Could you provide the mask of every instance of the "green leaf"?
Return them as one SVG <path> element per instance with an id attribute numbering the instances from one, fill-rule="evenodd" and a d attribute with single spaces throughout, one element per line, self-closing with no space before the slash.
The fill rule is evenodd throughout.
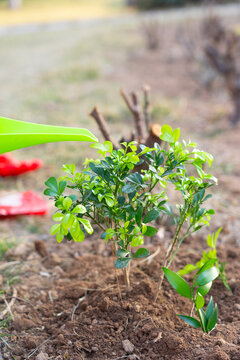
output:
<path id="1" fill-rule="evenodd" d="M 188 298 L 192 299 L 191 289 L 184 279 L 177 274 L 170 270 L 170 269 L 163 267 L 163 270 L 166 277 L 169 282 L 176 291 L 181 295 Z"/>
<path id="2" fill-rule="evenodd" d="M 54 177 L 50 177 L 45 183 L 45 185 L 49 187 L 51 189 L 57 192 L 58 194 L 58 183 L 56 178 Z"/>
<path id="3" fill-rule="evenodd" d="M 44 190 L 44 195 L 51 196 L 49 197 L 54 197 L 58 196 L 58 192 L 49 188 Z"/>
<path id="4" fill-rule="evenodd" d="M 112 153 L 113 149 L 113 144 L 109 141 L 105 141 L 104 144 L 104 146 L 107 152 L 108 151 L 110 153 Z"/>
<path id="5" fill-rule="evenodd" d="M 207 319 L 205 314 L 203 310 L 201 308 L 198 313 L 199 315 L 200 321 L 201 319 L 202 328 L 204 332 L 207 332 L 206 328 L 207 324 Z"/>
<path id="6" fill-rule="evenodd" d="M 181 276 L 185 275 L 197 269 L 197 266 L 196 266 L 192 264 L 187 264 L 184 268 L 178 271 L 177 274 Z"/>
<path id="7" fill-rule="evenodd" d="M 197 277 L 196 282 L 197 285 L 202 286 L 216 279 L 219 275 L 219 269 L 215 267 L 211 267 L 203 272 Z"/>
<path id="8" fill-rule="evenodd" d="M 197 294 L 195 303 L 197 310 L 201 309 L 204 305 L 205 302 L 203 297 L 201 293 L 199 291 Z"/>
<path id="9" fill-rule="evenodd" d="M 212 284 L 212 282 L 210 282 L 206 284 L 197 288 L 197 291 L 203 296 L 204 296 L 210 291 Z"/>
<path id="10" fill-rule="evenodd" d="M 155 228 L 150 226 L 146 226 L 145 224 L 146 228 L 143 233 L 145 236 L 150 236 L 150 237 L 155 235 L 156 234 L 158 230 Z"/>
<path id="11" fill-rule="evenodd" d="M 175 143 L 176 143 L 180 136 L 180 129 L 178 128 L 174 130 L 172 136 Z"/>
<path id="12" fill-rule="evenodd" d="M 161 133 L 160 138 L 160 139 L 164 141 L 172 143 L 173 141 L 174 143 L 173 135 L 172 137 L 173 133 L 172 128 L 168 125 L 163 125 L 161 128 L 162 135 Z"/>
<path id="13" fill-rule="evenodd" d="M 67 184 L 67 182 L 65 181 L 60 181 L 58 185 L 59 187 L 59 195 L 61 195 L 65 189 Z"/>
<path id="14" fill-rule="evenodd" d="M 118 249 L 117 252 L 117 256 L 121 258 L 127 258 L 125 257 L 129 256 L 129 251 L 124 249 Z"/>
<path id="15" fill-rule="evenodd" d="M 217 304 L 215 304 L 215 306 L 214 310 L 211 315 L 208 321 L 207 326 L 207 330 L 208 332 L 212 331 L 215 327 L 217 322 L 218 313 Z"/>
<path id="16" fill-rule="evenodd" d="M 143 238 L 143 236 L 141 235 L 137 237 L 134 237 L 130 244 L 132 247 L 136 247 L 142 245 L 144 243 Z"/>
<path id="17" fill-rule="evenodd" d="M 88 234 L 92 234 L 93 233 L 93 229 L 91 225 L 89 220 L 80 218 L 78 218 L 79 222 L 81 222 L 85 230 Z"/>
<path id="18" fill-rule="evenodd" d="M 59 233 L 60 225 L 61 224 L 55 224 L 51 227 L 50 232 L 50 233 L 52 236 L 55 235 L 58 231 Z"/>
<path id="19" fill-rule="evenodd" d="M 212 313 L 214 309 L 213 300 L 212 296 L 211 295 L 210 300 L 206 309 L 205 312 L 206 317 L 207 321 L 208 321 L 211 316 Z"/>
<path id="20" fill-rule="evenodd" d="M 141 248 L 137 250 L 133 256 L 133 258 L 144 258 L 150 255 L 150 253 L 147 249 L 143 248 Z"/>
<path id="21" fill-rule="evenodd" d="M 63 231 L 59 231 L 56 236 L 56 239 L 58 243 L 61 243 L 62 239 L 63 241 L 64 235 Z"/>
<path id="22" fill-rule="evenodd" d="M 192 317 L 188 316 L 180 315 L 178 313 L 177 317 L 178 316 L 184 321 L 191 326 L 195 328 L 201 328 L 201 323 L 196 319 Z"/>
<path id="23" fill-rule="evenodd" d="M 67 165 L 63 165 L 62 170 L 67 173 L 71 175 L 74 175 L 75 169 L 75 164 L 71 164 Z"/>
<path id="24" fill-rule="evenodd" d="M 86 209 L 83 205 L 79 204 L 80 205 L 75 206 L 73 210 L 72 209 L 72 213 L 82 214 L 86 213 Z"/>
<path id="25" fill-rule="evenodd" d="M 141 224 L 141 221 L 143 213 L 143 207 L 141 206 L 139 206 L 135 214 L 135 219 L 138 226 L 142 225 Z"/>
<path id="26" fill-rule="evenodd" d="M 105 199 L 106 202 L 109 207 L 113 207 L 114 205 L 114 200 L 111 198 L 106 196 Z"/>
<path id="27" fill-rule="evenodd" d="M 118 269 L 120 269 L 124 268 L 128 265 L 131 260 L 131 258 L 120 258 L 116 259 L 115 263 L 115 267 Z"/>
<path id="28" fill-rule="evenodd" d="M 61 221 L 63 217 L 63 214 L 61 213 L 55 213 L 53 216 L 53 220 L 56 221 Z"/>
<path id="29" fill-rule="evenodd" d="M 160 211 L 156 209 L 153 209 L 149 211 L 146 215 L 143 220 L 143 223 L 147 224 L 148 223 L 154 220 L 160 215 Z"/>
<path id="30" fill-rule="evenodd" d="M 69 210 L 69 208 L 70 208 L 72 204 L 72 200 L 68 197 L 65 197 L 67 198 L 64 198 L 63 202 L 63 206 L 65 210 Z"/>
<path id="31" fill-rule="evenodd" d="M 214 259 L 210 259 L 206 262 L 204 264 L 197 273 L 198 274 L 200 274 L 206 270 L 212 267 L 213 267 L 214 263 L 218 260 L 215 258 Z"/>
<path id="32" fill-rule="evenodd" d="M 85 237 L 84 233 L 81 229 L 79 225 L 79 223 L 77 219 L 75 217 L 75 219 L 70 229 L 70 233 L 72 237 L 75 242 L 79 242 L 83 241 Z"/>
<path id="33" fill-rule="evenodd" d="M 67 230 L 70 226 L 71 227 L 72 224 L 74 220 L 74 216 L 71 214 L 66 214 L 65 216 L 64 214 L 63 220 L 62 218 L 61 224 L 63 228 L 63 229 Z"/>
<path id="34" fill-rule="evenodd" d="M 123 186 L 122 191 L 123 192 L 129 194 L 135 192 L 136 188 L 134 185 L 127 184 Z"/>

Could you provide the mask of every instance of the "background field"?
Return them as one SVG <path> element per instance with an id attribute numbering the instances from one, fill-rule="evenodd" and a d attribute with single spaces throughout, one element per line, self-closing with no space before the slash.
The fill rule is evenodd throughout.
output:
<path id="1" fill-rule="evenodd" d="M 124 8 L 122 0 L 49 0 L 45 0 L 41 1 L 37 0 L 24 0 L 24 5 L 22 8 L 12 11 L 7 8 L 7 1 L 1 1 L 0 4 L 1 25 L 13 25 L 31 23 L 36 23 L 34 22 L 42 23 L 54 21 L 71 20 L 77 19 L 107 17 L 119 14 L 128 11 Z"/>

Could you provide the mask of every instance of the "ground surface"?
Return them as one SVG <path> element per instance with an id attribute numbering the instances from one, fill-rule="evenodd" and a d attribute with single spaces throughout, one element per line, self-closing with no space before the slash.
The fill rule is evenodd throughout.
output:
<path id="1" fill-rule="evenodd" d="M 11 309 L 15 319 L 9 323 L 8 331 L 12 336 L 6 339 L 8 346 L 2 343 L 1 356 L 5 359 L 36 359 L 40 352 L 47 353 L 50 359 L 142 359 L 206 359 L 210 360 L 239 359 L 240 342 L 239 237 L 240 216 L 239 205 L 239 172 L 240 128 L 230 128 L 228 120 L 231 104 L 218 79 L 214 82 L 210 91 L 199 85 L 205 81 L 205 68 L 187 59 L 186 49 L 179 41 L 178 33 L 182 23 L 164 24 L 159 51 L 153 52 L 147 51 L 139 22 L 128 24 L 110 24 L 107 28 L 101 25 L 88 29 L 83 28 L 14 36 L 0 39 L 1 58 L 0 89 L 2 115 L 45 123 L 85 126 L 100 136 L 95 124 L 86 115 L 97 102 L 109 122 L 115 138 L 130 132 L 129 125 L 131 119 L 118 93 L 120 86 L 130 91 L 148 83 L 152 89 L 152 107 L 154 120 L 162 124 L 167 123 L 174 127 L 181 127 L 182 138 L 191 139 L 198 142 L 199 146 L 213 154 L 216 159 L 211 172 L 219 178 L 219 186 L 214 189 L 214 196 L 209 203 L 216 211 L 209 229 L 205 230 L 196 238 L 187 240 L 173 266 L 176 269 L 200 258 L 207 234 L 222 225 L 223 229 L 219 241 L 219 256 L 222 261 L 227 261 L 227 274 L 233 293 L 228 292 L 218 280 L 210 293 L 219 306 L 219 323 L 211 335 L 203 335 L 200 331 L 191 329 L 177 319 L 176 312 L 189 313 L 191 305 L 176 295 L 165 281 L 163 295 L 156 305 L 151 301 L 163 253 L 171 236 L 171 228 L 162 226 L 162 235 L 148 246 L 152 252 L 160 245 L 161 253 L 149 264 L 140 264 L 132 270 L 132 290 L 128 295 L 122 288 L 123 298 L 122 305 L 120 300 L 109 250 L 96 234 L 81 244 L 58 244 L 48 236 L 52 211 L 46 217 L 34 218 L 30 217 L 1 221 L 1 238 L 13 241 L 23 241 L 23 245 L 8 252 L 1 265 L 5 264 L 6 259 L 21 262 L 11 264 L 10 269 L 2 270 L 5 292 L 9 303 L 15 288 L 18 295 Z M 17 179 L 1 179 L 1 194 L 30 188 L 42 193 L 45 180 L 52 175 L 60 175 L 61 164 L 76 162 L 79 167 L 86 156 L 91 157 L 96 155 L 85 145 L 68 143 L 38 147 L 14 153 L 18 158 L 41 156 L 45 162 L 44 169 Z M 47 252 L 42 252 L 43 258 L 34 249 L 34 240 L 42 240 L 47 245 Z M 128 356 L 122 345 L 122 340 L 129 340 L 134 346 L 133 353 Z M 235 19 L 225 19 L 232 24 Z M 79 306 L 73 311 L 80 298 Z M 187 27 L 196 25 L 190 22 Z"/>

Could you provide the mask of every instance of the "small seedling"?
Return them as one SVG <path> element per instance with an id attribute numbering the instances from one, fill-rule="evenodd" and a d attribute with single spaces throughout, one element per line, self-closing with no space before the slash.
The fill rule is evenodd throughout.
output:
<path id="1" fill-rule="evenodd" d="M 217 255 L 216 243 L 219 235 L 222 229 L 223 228 L 219 228 L 216 232 L 216 233 L 209 234 L 207 238 L 207 243 L 210 248 L 212 249 L 208 251 L 209 252 L 203 251 L 203 252 L 201 260 L 196 263 L 195 265 L 191 264 L 187 264 L 184 268 L 184 269 L 178 271 L 179 276 L 183 276 L 201 268 L 206 262 L 210 260 L 214 260 L 214 265 L 218 268 L 219 272 L 219 277 L 222 281 L 227 290 L 231 292 L 232 291 L 228 283 L 225 270 L 226 262 L 220 262 Z"/>
<path id="2" fill-rule="evenodd" d="M 215 328 L 217 321 L 217 303 L 214 307 L 212 296 L 205 311 L 203 309 L 205 302 L 204 297 L 209 291 L 212 285 L 212 281 L 218 277 L 219 273 L 219 269 L 213 265 L 213 260 L 209 260 L 208 262 L 204 264 L 201 268 L 195 275 L 190 286 L 188 284 L 181 276 L 174 272 L 169 269 L 163 267 L 164 274 L 171 285 L 179 294 L 192 300 L 193 304 L 192 313 L 194 309 L 197 314 L 199 319 L 193 318 L 191 312 L 191 316 L 181 315 L 178 314 L 179 317 L 192 327 L 197 328 L 201 328 L 205 333 L 209 333 Z"/>

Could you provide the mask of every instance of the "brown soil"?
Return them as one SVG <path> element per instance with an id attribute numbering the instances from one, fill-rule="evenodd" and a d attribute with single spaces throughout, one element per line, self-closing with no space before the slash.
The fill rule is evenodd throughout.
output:
<path id="1" fill-rule="evenodd" d="M 240 360 L 240 253 L 239 172 L 240 128 L 231 129 L 227 116 L 231 109 L 231 105 L 224 91 L 217 87 L 211 92 L 201 89 L 188 73 L 195 71 L 194 64 L 186 63 L 186 59 L 173 39 L 169 58 L 165 55 L 169 49 L 168 43 L 156 53 L 142 52 L 132 54 L 114 76 L 114 80 L 119 80 L 130 89 L 140 87 L 144 81 L 152 86 L 154 97 L 171 97 L 171 115 L 167 121 L 175 127 L 180 126 L 185 137 L 191 133 L 191 140 L 197 140 L 202 148 L 214 154 L 216 160 L 213 170 L 214 175 L 219 176 L 219 186 L 215 191 L 215 197 L 208 202 L 216 211 L 217 215 L 213 217 L 211 230 L 216 230 L 219 226 L 223 227 L 219 242 L 219 257 L 221 261 L 227 261 L 227 276 L 233 293 L 227 291 L 219 279 L 215 282 L 207 299 L 212 295 L 219 308 L 219 317 L 218 324 L 212 333 L 207 335 L 184 324 L 175 314 L 190 314 L 191 304 L 176 294 L 165 280 L 163 287 L 163 292 L 157 303 L 152 302 L 162 258 L 171 234 L 164 226 L 164 236 L 148 246 L 152 253 L 160 244 L 161 252 L 150 264 L 140 263 L 133 267 L 131 277 L 132 289 L 128 294 L 124 288 L 120 276 L 121 300 L 116 282 L 111 253 L 97 234 L 91 237 L 82 244 L 65 243 L 60 245 L 46 237 L 50 223 L 49 218 L 38 220 L 40 224 L 46 221 L 45 235 L 32 235 L 29 240 L 44 240 L 44 244 L 28 242 L 24 250 L 7 252 L 8 259 L 21 261 L 19 278 L 22 282 L 14 286 L 17 290 L 17 297 L 12 308 L 14 319 L 10 324 L 8 345 L 2 343 L 0 350 L 0 358 L 20 360 L 29 359 L 44 360 L 48 359 L 61 360 L 67 359 L 74 360 L 88 359 L 105 360 L 129 359 L 154 360 L 182 359 L 197 360 Z M 178 256 L 173 265 L 173 269 L 177 270 L 189 262 L 194 263 L 200 259 L 202 251 L 206 244 L 208 229 L 203 231 L 202 235 L 188 240 L 182 247 Z M 4 232 L 26 225 L 25 220 L 12 220 L 3 225 Z M 7 301 L 11 301 L 13 285 L 9 286 Z"/>
<path id="2" fill-rule="evenodd" d="M 86 241 L 83 256 L 78 256 L 75 246 L 63 243 L 57 254 L 50 251 L 44 258 L 33 252 L 24 261 L 21 270 L 21 283 L 17 287 L 17 298 L 12 309 L 15 316 L 9 331 L 13 336 L 9 344 L 12 350 L 2 347 L 3 359 L 43 359 L 37 354 L 44 353 L 48 355 L 47 359 L 127 359 L 220 359 L 238 360 L 240 352 L 240 266 L 239 261 L 240 249 L 235 249 L 231 246 L 219 246 L 219 257 L 227 262 L 227 274 L 233 293 L 228 292 L 220 281 L 215 282 L 210 294 L 219 305 L 219 316 L 218 325 L 212 333 L 207 335 L 184 324 L 175 314 L 189 314 L 191 310 L 190 302 L 176 294 L 165 280 L 163 287 L 163 291 L 157 302 L 152 302 L 161 263 L 161 254 L 149 264 L 135 264 L 131 273 L 132 289 L 128 294 L 122 284 L 121 273 L 119 277 L 122 299 L 121 300 L 115 278 L 112 259 L 104 249 L 101 254 L 101 240 L 97 240 L 93 245 L 93 238 Z M 190 249 L 189 242 L 183 246 L 173 268 L 177 269 L 189 262 L 200 259 L 202 249 L 201 238 L 195 239 L 194 244 Z M 150 245 L 152 253 L 157 245 Z"/>

